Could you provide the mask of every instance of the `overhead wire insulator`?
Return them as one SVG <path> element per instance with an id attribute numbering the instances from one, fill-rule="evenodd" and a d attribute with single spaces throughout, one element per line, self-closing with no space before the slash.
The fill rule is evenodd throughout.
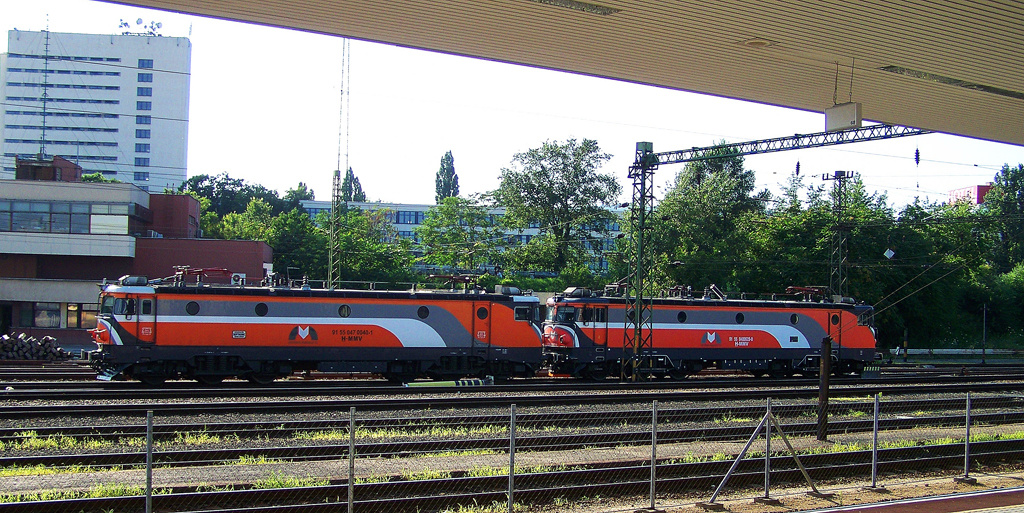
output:
<path id="1" fill-rule="evenodd" d="M 917 167 L 920 163 L 920 153 L 919 149 L 916 148 L 915 150 L 915 154 L 914 158 L 915 160 L 915 164 Z"/>

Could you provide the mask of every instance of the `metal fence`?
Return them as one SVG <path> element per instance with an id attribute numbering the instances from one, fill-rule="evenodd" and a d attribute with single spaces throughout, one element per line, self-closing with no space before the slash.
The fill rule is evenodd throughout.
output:
<path id="1" fill-rule="evenodd" d="M 583 506 L 589 511 L 625 511 L 696 505 L 713 511 L 732 501 L 782 502 L 794 510 L 919 494 L 941 494 L 1010 484 L 1024 455 L 1024 411 L 1017 395 L 959 393 L 919 399 L 874 396 L 830 399 L 827 440 L 819 440 L 816 402 L 787 400 L 713 406 L 667 402 L 572 409 L 539 406 L 496 411 L 328 412 L 300 419 L 285 417 L 170 419 L 147 417 L 104 426 L 64 419 L 62 425 L 28 426 L 0 441 L 0 512 L 66 511 L 71 512 L 297 511 L 496 513 Z"/>

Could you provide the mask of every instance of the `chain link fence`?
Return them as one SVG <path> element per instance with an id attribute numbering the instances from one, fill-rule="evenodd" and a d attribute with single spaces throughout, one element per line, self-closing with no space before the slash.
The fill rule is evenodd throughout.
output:
<path id="1" fill-rule="evenodd" d="M 830 398 L 825 441 L 818 438 L 818 403 L 805 400 L 752 401 L 726 405 L 661 402 L 572 408 L 533 406 L 509 409 L 377 412 L 342 411 L 295 417 L 269 415 L 238 418 L 146 417 L 97 425 L 86 418 L 61 419 L 64 425 L 26 426 L 0 439 L 0 513 L 50 511 L 82 512 L 273 511 L 279 507 L 302 505 L 302 511 L 499 513 L 579 508 L 592 512 L 698 506 L 712 511 L 731 501 L 782 502 L 795 509 L 809 493 L 819 500 L 813 507 L 842 503 L 855 493 L 888 500 L 896 487 L 917 483 L 949 483 L 967 491 L 1016 472 L 1024 450 L 1024 411 L 1018 395 L 989 393 L 953 393 L 925 398 L 835 396 Z M 948 493 L 948 488 L 934 486 L 935 493 Z"/>

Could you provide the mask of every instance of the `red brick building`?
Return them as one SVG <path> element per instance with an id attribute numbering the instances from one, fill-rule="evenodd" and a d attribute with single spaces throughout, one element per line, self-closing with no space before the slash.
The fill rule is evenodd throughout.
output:
<path id="1" fill-rule="evenodd" d="M 95 326 L 99 282 L 131 274 L 156 278 L 174 275 L 176 265 L 200 268 L 222 268 L 244 275 L 249 282 L 259 282 L 272 267 L 272 250 L 266 243 L 254 241 L 202 239 L 198 223 L 200 202 L 188 195 L 149 194 L 131 183 L 84 183 L 72 172 L 58 171 L 56 159 L 50 172 L 39 166 L 18 176 L 34 176 L 38 179 L 0 180 L 0 332 L 26 332 L 38 337 L 52 335 L 70 349 L 88 347 L 91 343 L 86 330 Z"/>

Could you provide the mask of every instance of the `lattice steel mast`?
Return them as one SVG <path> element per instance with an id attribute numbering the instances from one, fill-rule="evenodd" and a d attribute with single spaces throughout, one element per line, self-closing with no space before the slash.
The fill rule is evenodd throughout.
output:
<path id="1" fill-rule="evenodd" d="M 830 273 L 829 290 L 835 301 L 840 302 L 847 293 L 848 242 L 852 224 L 844 217 L 846 197 L 846 181 L 853 177 L 853 173 L 848 171 L 835 171 L 833 175 L 823 174 L 823 180 L 832 180 L 836 182 L 833 188 L 834 225 L 830 258 Z"/>
<path id="2" fill-rule="evenodd" d="M 635 162 L 629 171 L 629 176 L 633 181 L 633 194 L 630 221 L 631 238 L 629 252 L 632 272 L 629 277 L 626 304 L 626 320 L 623 343 L 624 353 L 621 378 L 636 381 L 644 381 L 653 365 L 652 359 L 653 341 L 652 310 L 653 284 L 648 276 L 653 266 L 653 255 L 644 243 L 648 219 L 653 215 L 653 174 L 659 163 L 653 151 L 653 144 L 649 142 L 638 142 L 636 148 Z"/>

